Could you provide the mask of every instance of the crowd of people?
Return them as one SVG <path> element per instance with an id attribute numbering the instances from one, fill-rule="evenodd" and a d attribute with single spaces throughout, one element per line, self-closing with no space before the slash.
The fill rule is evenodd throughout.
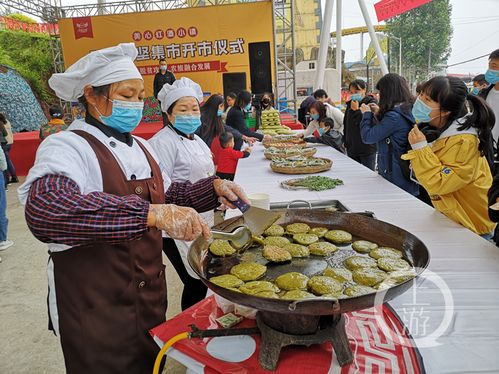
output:
<path id="1" fill-rule="evenodd" d="M 160 61 L 161 68 L 154 81 L 154 95 L 160 102 L 164 127 L 148 141 L 130 135 L 141 121 L 145 95 L 143 79 L 134 64 L 138 52 L 133 44 L 128 43 L 92 52 L 83 57 L 63 73 L 53 74 L 48 84 L 62 100 L 81 102 L 87 112 L 84 120 L 76 120 L 66 129 L 61 108 L 51 107 L 51 122 L 39 132 L 44 140 L 38 150 L 35 164 L 19 190 L 29 228 L 35 237 L 48 244 L 50 257 L 48 267 L 49 291 L 48 303 L 51 329 L 60 337 L 67 369 L 72 372 L 112 371 L 116 372 L 149 371 L 158 349 L 147 333 L 148 329 L 164 321 L 167 302 L 162 252 L 168 257 L 184 284 L 181 304 L 183 311 L 205 297 L 207 289 L 186 261 L 192 240 L 201 235 L 209 239 L 215 209 L 235 208 L 233 202 L 239 199 L 249 203 L 242 189 L 233 181 L 239 159 L 251 157 L 253 143 L 270 140 L 271 136 L 248 129 L 246 118 L 255 114 L 253 94 L 245 90 L 227 95 L 214 94 L 205 100 L 200 85 L 186 77 L 177 78 L 168 71 L 166 61 Z M 358 78 L 349 84 L 350 97 L 343 114 L 321 88 L 303 101 L 298 111 L 298 117 L 305 127 L 301 135 L 307 142 L 326 144 L 371 170 L 484 238 L 491 240 L 499 217 L 499 211 L 489 207 L 499 201 L 499 175 L 496 171 L 499 107 L 499 49 L 490 54 L 488 73 L 475 77 L 472 90 L 460 79 L 448 76 L 435 77 L 421 84 L 415 98 L 404 78 L 396 74 L 387 74 L 377 82 L 375 95 L 368 93 L 366 83 Z M 10 157 L 8 121 L 0 115 L 1 138 L 0 167 L 6 182 L 18 182 Z M 9 245 L 5 212 L 5 189 L 0 189 L 0 247 Z M 274 109 L 273 94 L 265 93 L 259 97 L 259 111 Z M 115 341 L 137 342 L 130 345 L 125 358 L 114 354 Z"/>

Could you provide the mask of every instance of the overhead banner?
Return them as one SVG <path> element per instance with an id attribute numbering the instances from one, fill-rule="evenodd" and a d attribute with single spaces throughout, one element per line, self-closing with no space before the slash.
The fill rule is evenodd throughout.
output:
<path id="1" fill-rule="evenodd" d="M 379 22 L 396 16 L 418 7 L 428 3 L 433 0 L 382 0 L 374 5 L 377 16 Z"/>
<path id="2" fill-rule="evenodd" d="M 0 16 L 0 29 L 5 29 L 15 31 L 22 31 L 32 33 L 54 35 L 59 35 L 59 29 L 57 24 L 43 23 L 32 23 L 22 22 L 8 17 L 4 17 Z"/>
<path id="3" fill-rule="evenodd" d="M 59 25 L 65 65 L 68 67 L 80 58 L 91 51 L 126 42 L 134 42 L 137 47 L 138 53 L 136 64 L 144 78 L 147 96 L 152 96 L 154 75 L 159 71 L 159 60 L 165 58 L 171 71 L 178 77 L 185 76 L 199 83 L 206 94 L 223 93 L 223 73 L 246 73 L 247 87 L 250 88 L 249 44 L 256 42 L 271 42 L 271 61 L 273 61 L 273 42 L 272 5 L 270 1 L 259 2 L 177 9 L 161 11 L 65 19 L 59 20 Z M 272 78 L 274 69 L 272 62 Z"/>

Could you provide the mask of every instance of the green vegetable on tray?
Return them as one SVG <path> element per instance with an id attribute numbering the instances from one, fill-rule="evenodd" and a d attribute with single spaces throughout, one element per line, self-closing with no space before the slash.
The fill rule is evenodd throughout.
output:
<path id="1" fill-rule="evenodd" d="M 329 177 L 321 176 L 310 176 L 308 177 L 295 179 L 283 182 L 286 187 L 297 187 L 306 188 L 312 191 L 321 191 L 329 189 L 333 189 L 338 186 L 343 185 L 343 181 L 339 179 L 334 179 Z"/>

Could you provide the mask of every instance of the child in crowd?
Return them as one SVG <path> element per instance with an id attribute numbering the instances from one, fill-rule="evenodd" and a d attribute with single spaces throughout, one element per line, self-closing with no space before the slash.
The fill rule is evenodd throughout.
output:
<path id="1" fill-rule="evenodd" d="M 320 135 L 319 139 L 313 136 L 303 139 L 307 142 L 312 143 L 319 143 L 323 144 L 328 145 L 343 153 L 346 153 L 346 150 L 343 144 L 343 138 L 342 134 L 338 131 L 333 129 L 335 123 L 333 119 L 326 117 L 320 121 L 318 131 Z"/>
<path id="2" fill-rule="evenodd" d="M 57 106 L 53 106 L 49 108 L 49 112 L 51 119 L 47 124 L 43 124 L 40 128 L 40 139 L 43 140 L 50 135 L 63 131 L 68 127 L 65 123 L 63 119 L 64 113 L 61 107 Z"/>
<path id="3" fill-rule="evenodd" d="M 219 141 L 222 148 L 218 154 L 217 172 L 216 173 L 220 178 L 230 180 L 233 182 L 239 158 L 247 158 L 251 153 L 252 149 L 250 146 L 242 151 L 238 151 L 234 150 L 235 143 L 233 134 L 230 132 L 225 132 L 219 135 Z"/>

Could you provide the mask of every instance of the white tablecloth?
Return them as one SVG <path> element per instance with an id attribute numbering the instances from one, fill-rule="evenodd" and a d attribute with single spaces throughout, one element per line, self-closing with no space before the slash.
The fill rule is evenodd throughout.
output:
<path id="1" fill-rule="evenodd" d="M 294 176 L 273 173 L 263 155 L 263 146 L 257 143 L 250 157 L 239 161 L 235 182 L 243 186 L 247 194 L 263 192 L 269 194 L 271 202 L 287 201 L 299 199 L 311 200 L 326 199 L 338 199 L 353 211 L 373 211 L 378 219 L 391 223 L 405 229 L 420 238 L 429 248 L 431 258 L 429 269 L 443 279 L 451 291 L 454 305 L 445 305 L 443 295 L 431 281 L 425 281 L 417 287 L 416 301 L 412 290 L 390 302 L 403 319 L 414 317 L 419 321 L 411 325 L 418 334 L 415 338 L 428 336 L 441 324 L 446 308 L 451 319 L 449 326 L 437 341 L 440 345 L 420 349 L 428 373 L 499 373 L 499 248 L 459 225 L 368 169 L 336 151 L 330 147 L 319 145 L 316 156 L 333 159 L 332 170 L 319 174 L 344 180 L 344 185 L 332 190 L 318 192 L 285 190 L 279 186 L 279 182 Z M 410 310 L 416 310 L 419 316 Z"/>

